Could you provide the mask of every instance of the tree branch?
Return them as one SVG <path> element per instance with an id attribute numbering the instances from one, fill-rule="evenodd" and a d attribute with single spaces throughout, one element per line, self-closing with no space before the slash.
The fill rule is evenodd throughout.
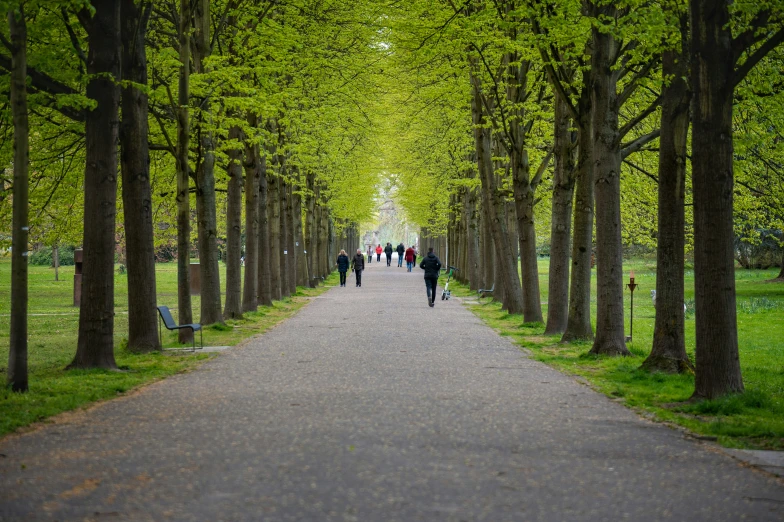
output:
<path id="1" fill-rule="evenodd" d="M 618 138 L 620 140 L 624 138 L 633 128 L 654 112 L 659 105 L 661 100 L 661 95 L 651 103 L 646 109 L 639 113 L 620 128 Z"/>
<path id="2" fill-rule="evenodd" d="M 647 134 L 640 137 L 628 144 L 622 145 L 621 150 L 621 155 L 624 159 L 631 154 L 640 150 L 645 145 L 651 141 L 659 137 L 661 130 L 657 129 Z"/>
<path id="3" fill-rule="evenodd" d="M 784 27 L 783 27 L 766 41 L 753 53 L 752 53 L 742 65 L 735 69 L 733 81 L 733 88 L 737 86 L 748 74 L 767 54 L 784 41 Z"/>

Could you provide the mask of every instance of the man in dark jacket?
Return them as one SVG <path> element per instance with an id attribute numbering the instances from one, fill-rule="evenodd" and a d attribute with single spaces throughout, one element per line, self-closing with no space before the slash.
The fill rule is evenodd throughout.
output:
<path id="1" fill-rule="evenodd" d="M 440 259 L 433 253 L 433 247 L 429 247 L 427 255 L 420 264 L 421 269 L 425 270 L 424 278 L 426 285 L 429 306 L 434 307 L 436 295 L 436 290 L 438 278 L 440 274 L 441 264 Z"/>
<path id="2" fill-rule="evenodd" d="M 361 287 L 361 274 L 364 269 L 365 259 L 364 261 L 364 256 L 361 250 L 358 248 L 356 254 L 352 260 L 352 270 L 355 274 L 356 278 L 356 287 Z"/>
<path id="3" fill-rule="evenodd" d="M 405 252 L 405 247 L 402 242 L 397 246 L 396 250 L 398 255 L 398 267 L 402 267 L 402 264 Z"/>
<path id="4" fill-rule="evenodd" d="M 388 242 L 384 250 L 385 256 L 386 254 L 387 266 L 391 266 L 391 257 L 394 250 L 390 242 Z"/>

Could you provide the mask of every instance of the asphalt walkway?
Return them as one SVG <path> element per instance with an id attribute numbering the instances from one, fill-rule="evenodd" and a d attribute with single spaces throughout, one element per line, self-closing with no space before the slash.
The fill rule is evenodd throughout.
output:
<path id="1" fill-rule="evenodd" d="M 196 371 L 174 377 L 85 412 L 63 416 L 56 424 L 0 442 L 0 520 L 393 521 L 730 520 L 784 520 L 784 488 L 777 480 L 666 427 L 649 422 L 576 381 L 532 360 L 484 325 L 455 299 L 428 307 L 421 272 L 370 263 L 359 289 L 350 274 L 347 288 L 333 288 L 283 324 L 247 344 L 227 350 Z"/>

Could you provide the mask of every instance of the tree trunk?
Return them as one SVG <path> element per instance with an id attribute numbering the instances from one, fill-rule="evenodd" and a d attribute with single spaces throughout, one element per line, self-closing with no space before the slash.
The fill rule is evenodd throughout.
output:
<path id="1" fill-rule="evenodd" d="M 279 201 L 279 211 L 278 220 L 280 225 L 279 252 L 281 295 L 283 298 L 291 296 L 289 279 L 290 271 L 288 265 L 289 254 L 288 249 L 288 221 L 287 216 L 289 208 L 288 198 L 289 194 L 287 185 L 282 175 L 277 178 Z M 283 170 L 281 167 L 281 174 Z"/>
<path id="2" fill-rule="evenodd" d="M 307 188 L 306 205 L 306 231 L 307 237 L 306 250 L 309 278 L 309 286 L 314 289 L 317 285 L 317 281 L 315 271 L 317 264 L 317 252 L 315 228 L 315 177 L 313 173 L 309 172 L 306 177 Z M 354 254 L 349 250 L 350 257 Z"/>
<path id="3" fill-rule="evenodd" d="M 476 188 L 473 188 L 468 191 L 468 202 L 467 206 L 468 216 L 466 261 L 468 268 L 469 287 L 471 291 L 476 291 L 480 289 L 481 275 L 480 251 L 481 221 L 479 217 L 479 211 L 477 207 L 477 201 Z"/>
<path id="4" fill-rule="evenodd" d="M 280 197 L 278 177 L 271 173 L 268 178 L 269 196 L 268 214 L 270 233 L 270 247 L 269 251 L 270 265 L 270 282 L 271 296 L 273 300 L 280 300 L 282 297 L 281 264 L 282 249 L 281 248 Z"/>
<path id="5" fill-rule="evenodd" d="M 737 328 L 733 237 L 733 167 L 732 114 L 734 71 L 734 59 L 729 23 L 728 3 L 705 0 L 690 0 L 692 116 L 692 173 L 694 208 L 694 250 L 696 325 L 696 372 L 694 397 L 711 399 L 728 394 L 744 392 L 744 388 L 739 360 Z"/>
<path id="6" fill-rule="evenodd" d="M 120 29 L 120 3 L 112 0 L 94 0 L 91 5 L 95 10 L 88 27 L 89 49 L 87 72 L 91 79 L 86 90 L 87 97 L 95 101 L 96 107 L 86 113 L 85 136 L 86 149 L 84 187 L 84 259 L 77 353 L 69 368 L 95 368 L 116 369 L 113 348 L 114 304 L 114 270 L 117 176 L 117 148 L 118 144 L 121 48 Z"/>
<path id="7" fill-rule="evenodd" d="M 259 167 L 256 154 L 254 154 L 255 146 L 245 139 L 244 144 L 244 159 L 243 164 L 245 171 L 245 182 L 244 186 L 245 200 L 245 253 L 242 312 L 254 312 L 258 309 L 259 255 Z M 255 128 L 255 116 L 250 122 Z"/>
<path id="8" fill-rule="evenodd" d="M 534 217 L 534 203 L 535 187 L 530 184 L 530 168 L 527 151 L 520 150 L 513 154 L 513 188 L 514 192 L 521 265 L 523 309 L 524 323 L 542 322 L 540 288 L 538 276 L 538 256 L 536 248 L 536 235 Z"/>
<path id="9" fill-rule="evenodd" d="M 296 189 L 293 194 L 293 215 L 295 227 L 295 234 L 294 238 L 297 263 L 297 275 L 296 282 L 297 286 L 309 287 L 309 272 L 304 237 L 302 215 L 302 177 L 299 173 L 297 177 L 298 180 Z"/>
<path id="10" fill-rule="evenodd" d="M 483 112 L 479 79 L 472 74 L 473 91 L 472 110 L 473 115 L 475 144 L 479 166 L 479 171 L 482 182 L 482 191 L 483 203 L 487 209 L 486 214 L 489 218 L 489 227 L 497 254 L 500 273 L 497 282 L 504 285 L 505 298 L 503 302 L 510 314 L 522 314 L 522 292 L 517 270 L 516 258 L 512 259 L 512 249 L 510 244 L 503 197 L 497 186 L 493 170 L 490 131 L 485 125 L 486 121 Z"/>
<path id="11" fill-rule="evenodd" d="M 29 212 L 28 208 L 29 194 L 29 130 L 26 87 L 27 71 L 26 51 L 27 31 L 23 5 L 16 10 L 10 10 L 8 16 L 11 43 L 13 47 L 10 84 L 11 94 L 11 105 L 14 129 L 13 203 L 11 302 L 10 339 L 7 379 L 8 386 L 15 392 L 28 392 L 28 260 Z"/>
<path id="12" fill-rule="evenodd" d="M 670 84 L 664 86 L 662 94 L 662 108 L 658 179 L 658 238 L 657 253 L 656 312 L 652 352 L 641 366 L 646 370 L 673 373 L 691 372 L 693 368 L 685 350 L 684 327 L 684 235 L 685 217 L 684 206 L 690 95 L 687 80 L 688 73 L 687 28 L 684 14 L 682 29 L 684 49 L 683 54 L 673 50 L 663 52 L 663 78 L 671 78 Z"/>
<path id="13" fill-rule="evenodd" d="M 207 121 L 211 118 L 210 100 L 206 97 L 201 103 L 199 134 L 202 158 L 197 171 L 197 210 L 199 261 L 201 290 L 200 323 L 206 325 L 223 321 L 221 306 L 220 275 L 217 242 L 218 235 L 214 168 L 215 164 L 215 142 Z M 195 4 L 195 50 L 194 63 L 198 74 L 205 74 L 205 62 L 211 53 L 210 28 L 210 0 L 198 0 Z"/>
<path id="14" fill-rule="evenodd" d="M 145 42 L 151 4 L 147 4 L 143 12 L 134 0 L 123 0 L 121 8 L 122 39 L 123 45 L 122 64 L 123 80 L 127 82 L 122 90 L 120 135 L 121 151 L 122 193 L 126 239 L 126 256 L 128 303 L 128 349 L 133 352 L 146 353 L 161 349 L 158 334 L 155 257 L 148 143 L 148 94 L 135 84 L 147 86 L 147 68 Z"/>
<path id="15" fill-rule="evenodd" d="M 191 247 L 190 198 L 189 188 L 190 182 L 189 150 L 190 140 L 189 113 L 190 37 L 192 14 L 189 0 L 180 0 L 179 43 L 179 53 L 180 61 L 177 124 L 177 234 L 178 253 L 177 255 L 178 317 L 179 324 L 193 324 L 192 306 L 190 288 L 190 251 Z M 178 334 L 179 343 L 191 343 L 194 333 L 189 329 L 179 329 Z"/>
<path id="16" fill-rule="evenodd" d="M 571 237 L 572 206 L 575 183 L 575 149 L 577 134 L 569 129 L 571 120 L 565 103 L 560 97 L 556 97 L 555 104 L 554 150 L 555 162 L 553 177 L 552 207 L 547 321 L 545 335 L 562 334 L 566 329 L 568 319 L 569 271 L 569 249 Z"/>
<path id="17" fill-rule="evenodd" d="M 258 294 L 259 304 L 265 306 L 271 306 L 273 297 L 271 278 L 272 264 L 272 258 L 270 232 L 269 188 L 266 157 L 260 157 L 259 144 L 254 144 L 253 149 L 254 163 L 258 166 L 259 188 L 258 208 L 259 228 L 258 253 Z"/>
<path id="18" fill-rule="evenodd" d="M 287 214 L 286 212 L 287 226 L 288 274 L 289 290 L 291 295 L 295 295 L 297 290 L 297 278 L 298 262 L 295 242 L 296 232 L 296 220 L 294 214 L 294 185 L 293 180 L 287 184 Z"/>
<path id="19" fill-rule="evenodd" d="M 574 219 L 571 262 L 571 273 L 569 293 L 569 311 L 566 330 L 560 341 L 565 342 L 594 339 L 591 324 L 591 311 L 590 307 L 592 242 L 594 199 L 594 179 L 592 155 L 590 80 L 585 83 L 578 101 L 579 117 L 577 124 L 579 132 L 579 143 L 576 186 L 575 190 Z"/>
<path id="20" fill-rule="evenodd" d="M 625 343 L 623 293 L 623 268 L 620 205 L 620 176 L 621 154 L 618 122 L 619 104 L 617 92 L 617 71 L 611 70 L 620 45 L 611 35 L 593 28 L 593 38 L 592 69 L 595 73 L 592 89 L 592 121 L 594 170 L 595 182 L 597 265 L 597 313 L 596 336 L 590 353 L 612 355 L 630 355 Z M 612 18 L 617 14 L 613 7 L 600 8 L 601 13 Z"/>
<path id="21" fill-rule="evenodd" d="M 235 147 L 228 151 L 229 162 L 227 172 L 229 177 L 227 191 L 227 208 L 226 257 L 225 261 L 226 269 L 226 295 L 223 319 L 234 319 L 242 317 L 241 285 L 242 271 L 241 255 L 242 245 L 242 188 L 243 184 L 242 169 L 242 151 L 238 148 L 242 138 L 242 130 L 236 126 L 229 128 L 228 139 L 236 143 Z"/>
<path id="22" fill-rule="evenodd" d="M 56 242 L 53 247 L 53 262 L 55 274 L 55 281 L 59 281 L 59 269 L 60 265 L 59 256 L 59 247 Z"/>

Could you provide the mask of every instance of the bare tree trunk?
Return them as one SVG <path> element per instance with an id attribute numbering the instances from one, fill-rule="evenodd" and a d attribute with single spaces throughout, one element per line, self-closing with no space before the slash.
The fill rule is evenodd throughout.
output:
<path id="1" fill-rule="evenodd" d="M 481 280 L 481 265 L 480 250 L 481 222 L 477 205 L 476 189 L 471 189 L 468 193 L 468 200 L 467 209 L 468 213 L 467 242 L 467 250 L 466 254 L 468 270 L 469 286 L 473 292 L 485 287 L 480 286 Z"/>
<path id="2" fill-rule="evenodd" d="M 146 353 L 160 349 L 156 308 L 157 304 L 154 242 L 148 142 L 148 98 L 146 92 L 135 85 L 147 85 L 147 67 L 145 47 L 146 32 L 152 5 L 147 3 L 143 12 L 134 0 L 122 0 L 121 12 L 123 52 L 122 61 L 123 80 L 133 82 L 122 89 L 122 120 L 120 126 L 122 186 L 126 248 L 129 334 L 128 339 L 128 350 L 139 353 Z"/>
<path id="3" fill-rule="evenodd" d="M 244 145 L 244 158 L 243 165 L 245 172 L 244 194 L 245 198 L 245 253 L 242 312 L 253 312 L 257 310 L 259 289 L 258 284 L 260 279 L 259 274 L 259 174 L 258 156 L 253 152 L 256 147 L 245 138 Z M 255 115 L 250 122 L 255 128 Z"/>
<path id="4" fill-rule="evenodd" d="M 289 226 L 288 214 L 289 210 L 289 194 L 288 185 L 281 174 L 278 178 L 278 191 L 280 202 L 280 213 L 278 217 L 280 222 L 280 294 L 283 298 L 291 296 L 291 286 L 289 282 L 289 277 L 291 273 L 289 269 Z M 283 172 L 283 167 L 280 171 Z"/>
<path id="5" fill-rule="evenodd" d="M 190 35 L 192 16 L 190 0 L 180 0 L 179 49 L 180 64 L 177 121 L 177 226 L 178 250 L 177 258 L 178 268 L 177 276 L 178 294 L 178 317 L 180 325 L 193 323 L 192 306 L 190 288 L 190 251 L 191 247 L 190 200 L 189 186 L 190 182 L 189 149 L 190 139 L 189 110 L 190 49 L 191 43 Z M 191 343 L 194 333 L 189 329 L 179 329 L 178 334 L 179 343 Z"/>
<path id="6" fill-rule="evenodd" d="M 273 297 L 271 274 L 273 262 L 270 229 L 269 188 L 266 157 L 260 157 L 259 144 L 254 144 L 253 149 L 254 163 L 258 166 L 259 188 L 258 208 L 259 226 L 258 255 L 258 294 L 259 304 L 265 306 L 271 306 Z"/>
<path id="7" fill-rule="evenodd" d="M 474 135 L 482 187 L 483 204 L 487 210 L 486 214 L 489 218 L 489 227 L 496 249 L 500 273 L 497 282 L 496 292 L 504 286 L 504 303 L 509 313 L 514 314 L 522 314 L 522 290 L 518 275 L 516 258 L 513 258 L 506 221 L 505 208 L 502 194 L 498 189 L 493 171 L 490 132 L 486 126 L 482 106 L 480 80 L 472 74 L 473 93 L 472 109 L 474 125 Z"/>
<path id="8" fill-rule="evenodd" d="M 59 247 L 56 242 L 53 247 L 53 262 L 55 273 L 55 281 L 59 281 L 59 269 L 60 265 L 59 256 Z"/>
<path id="9" fill-rule="evenodd" d="M 570 130 L 570 117 L 565 103 L 560 97 L 556 97 L 555 104 L 554 152 L 555 160 L 553 183 L 551 230 L 547 321 L 545 335 L 561 334 L 565 331 L 568 319 L 569 267 L 569 250 L 571 235 L 572 206 L 575 183 L 575 148 L 577 137 L 576 132 Z"/>
<path id="10" fill-rule="evenodd" d="M 657 254 L 656 313 L 652 351 L 642 365 L 645 370 L 672 373 L 691 372 L 693 368 L 685 349 L 684 326 L 684 238 L 685 215 L 684 206 L 690 95 L 688 82 L 688 31 L 684 14 L 681 25 L 682 33 L 683 53 L 671 50 L 663 53 L 663 78 L 671 78 L 669 85 L 663 86 L 658 182 L 658 241 Z"/>
<path id="11" fill-rule="evenodd" d="M 293 193 L 294 245 L 296 255 L 297 269 L 296 286 L 309 287 L 309 273 L 307 261 L 303 231 L 302 212 L 302 197 L 301 192 L 302 177 L 298 170 L 297 181 L 297 185 Z"/>
<path id="12" fill-rule="evenodd" d="M 306 217 L 306 233 L 308 238 L 306 247 L 309 278 L 309 287 L 314 288 L 317 286 L 316 271 L 318 255 L 315 228 L 315 176 L 310 171 L 307 175 L 307 187 L 306 206 L 307 210 Z M 351 258 L 354 252 L 348 252 Z"/>
<path id="13" fill-rule="evenodd" d="M 84 258 L 77 352 L 69 368 L 95 368 L 116 369 L 113 348 L 114 304 L 114 267 L 117 179 L 117 150 L 118 146 L 121 48 L 120 29 L 120 4 L 112 0 L 93 0 L 94 13 L 88 27 L 89 48 L 87 71 L 90 78 L 86 91 L 87 97 L 95 101 L 95 108 L 87 112 L 85 127 L 86 155 L 84 185 Z"/>
<path id="14" fill-rule="evenodd" d="M 201 102 L 199 133 L 202 157 L 197 172 L 197 205 L 198 237 L 201 292 L 200 320 L 201 324 L 211 324 L 223 321 L 221 306 L 220 275 L 217 242 L 218 235 L 214 168 L 215 164 L 215 145 L 212 133 L 209 129 L 205 129 L 206 120 L 211 118 L 210 101 L 208 97 Z M 211 22 L 209 0 L 198 0 L 196 4 L 195 17 L 196 21 L 194 62 L 197 73 L 205 74 L 205 61 L 211 54 L 210 30 Z"/>
<path id="15" fill-rule="evenodd" d="M 287 210 L 286 214 L 287 226 L 287 235 L 286 239 L 288 254 L 287 260 L 288 268 L 288 273 L 289 291 L 291 295 L 295 295 L 297 290 L 297 272 L 298 264 L 295 240 L 295 222 L 294 213 L 293 178 L 287 185 Z"/>
<path id="16" fill-rule="evenodd" d="M 271 295 L 273 300 L 280 300 L 282 297 L 281 262 L 282 251 L 281 246 L 280 194 L 278 176 L 271 175 L 268 179 L 269 193 L 269 210 L 268 217 L 270 225 L 270 247 L 269 251 L 270 265 L 270 283 Z"/>
<path id="17" fill-rule="evenodd" d="M 612 355 L 630 355 L 625 343 L 623 296 L 623 268 L 620 205 L 620 173 L 621 157 L 618 121 L 619 103 L 616 89 L 618 72 L 611 69 L 620 46 L 611 34 L 593 28 L 593 47 L 592 68 L 596 73 L 593 85 L 592 114 L 595 178 L 597 265 L 597 313 L 596 336 L 590 353 Z M 617 14 L 613 7 L 600 8 L 601 13 L 611 17 Z"/>
<path id="18" fill-rule="evenodd" d="M 593 165 L 592 161 L 591 106 L 590 79 L 582 89 L 578 102 L 579 120 L 576 122 L 579 130 L 579 143 L 576 186 L 575 190 L 574 219 L 571 262 L 571 273 L 569 295 L 569 312 L 566 330 L 561 338 L 562 342 L 593 339 L 593 331 L 591 325 L 590 297 L 591 291 L 591 267 L 594 197 Z M 593 72 L 585 73 L 592 77 Z"/>
<path id="19" fill-rule="evenodd" d="M 28 392 L 28 260 L 29 212 L 28 208 L 29 196 L 29 131 L 26 84 L 27 74 L 27 55 L 26 51 L 27 31 L 24 9 L 21 5 L 17 10 L 9 10 L 8 15 L 12 48 L 12 62 L 10 83 L 11 101 L 14 129 L 13 200 L 11 303 L 10 340 L 7 379 L 8 386 L 15 392 Z"/>
<path id="20" fill-rule="evenodd" d="M 733 160 L 732 121 L 734 69 L 735 62 L 729 25 L 728 3 L 705 0 L 690 0 L 692 116 L 692 170 L 694 209 L 694 246 L 696 325 L 696 372 L 694 397 L 711 399 L 728 394 L 744 392 L 744 387 L 739 360 L 737 326 L 733 236 Z"/>
<path id="21" fill-rule="evenodd" d="M 234 319 L 242 317 L 241 286 L 242 269 L 241 262 L 242 236 L 242 188 L 243 184 L 242 171 L 242 150 L 234 148 L 228 151 L 229 162 L 227 170 L 229 176 L 227 194 L 227 228 L 226 261 L 226 290 L 225 307 L 223 313 L 223 319 Z M 236 126 L 229 128 L 228 139 L 237 142 L 237 147 L 242 139 L 242 130 Z"/>

